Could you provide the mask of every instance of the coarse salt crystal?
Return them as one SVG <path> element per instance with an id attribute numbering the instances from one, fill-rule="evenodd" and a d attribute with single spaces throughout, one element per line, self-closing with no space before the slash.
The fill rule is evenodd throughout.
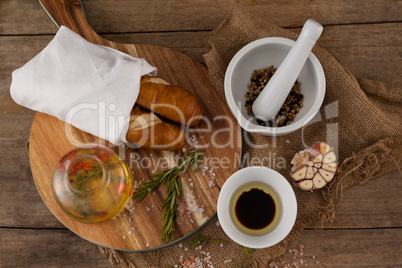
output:
<path id="1" fill-rule="evenodd" d="M 191 181 L 190 186 L 191 187 L 195 186 L 194 185 Z"/>
<path id="2" fill-rule="evenodd" d="M 123 236 L 123 239 L 126 239 L 126 236 Z"/>
<path id="3" fill-rule="evenodd" d="M 146 247 L 149 247 L 149 243 L 148 244 L 147 242 Z"/>

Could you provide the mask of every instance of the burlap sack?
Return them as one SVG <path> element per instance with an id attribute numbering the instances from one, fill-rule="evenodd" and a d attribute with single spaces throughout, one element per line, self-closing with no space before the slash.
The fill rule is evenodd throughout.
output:
<path id="1" fill-rule="evenodd" d="M 402 87 L 364 79 L 356 79 L 348 70 L 343 67 L 325 50 L 316 46 L 313 51 L 324 68 L 327 86 L 325 99 L 319 114 L 314 118 L 312 123 L 302 130 L 272 140 L 272 138 L 256 134 L 248 135 L 249 140 L 254 144 L 268 144 L 267 148 L 258 150 L 251 147 L 248 142 L 243 142 L 244 154 L 251 158 L 258 157 L 267 159 L 271 157 L 286 159 L 287 166 L 278 170 L 287 178 L 291 167 L 290 162 L 295 153 L 318 141 L 324 141 L 335 147 L 341 167 L 341 171 L 328 187 L 318 191 L 310 192 L 295 190 L 298 203 L 298 214 L 295 226 L 289 235 L 280 243 L 270 248 L 256 250 L 253 254 L 253 267 L 266 267 L 269 260 L 282 254 L 286 251 L 289 242 L 299 237 L 301 232 L 306 225 L 321 226 L 325 223 L 333 220 L 335 215 L 335 205 L 340 201 L 343 190 L 395 169 L 401 164 L 402 148 L 401 135 Z M 226 18 L 210 36 L 209 40 L 212 50 L 204 56 L 212 83 L 224 100 L 224 75 L 229 62 L 238 50 L 250 42 L 260 38 L 275 36 L 296 39 L 296 34 L 253 17 L 243 11 L 239 4 L 235 5 Z M 182 247 L 177 244 L 157 250 L 137 253 L 124 252 L 101 248 L 101 252 L 110 258 L 112 263 L 121 263 L 123 267 L 157 267 L 158 259 L 161 268 L 177 263 L 182 255 L 184 259 L 190 256 L 206 257 L 194 249 L 186 250 L 191 240 L 202 235 L 207 235 L 213 238 L 228 240 L 230 244 L 210 243 L 206 251 L 211 252 L 214 267 L 234 267 L 234 262 L 224 262 L 231 259 L 241 260 L 244 255 L 241 247 L 230 240 L 216 223 L 216 217 L 199 231 L 180 242 Z M 268 161 L 267 167 L 273 162 Z"/>

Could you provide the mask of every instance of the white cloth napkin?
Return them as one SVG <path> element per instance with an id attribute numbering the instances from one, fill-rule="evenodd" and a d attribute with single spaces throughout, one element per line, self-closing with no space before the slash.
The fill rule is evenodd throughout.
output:
<path id="1" fill-rule="evenodd" d="M 108 47 L 92 44 L 66 27 L 62 26 L 52 41 L 37 55 L 22 67 L 12 72 L 12 81 L 10 92 L 13 99 L 16 103 L 34 110 L 49 114 L 69 123 L 82 130 L 107 140 L 116 145 L 120 145 L 126 141 L 125 137 L 128 127 L 130 112 L 138 96 L 141 75 L 156 75 L 156 68 L 150 65 L 143 59 L 137 58 Z"/>

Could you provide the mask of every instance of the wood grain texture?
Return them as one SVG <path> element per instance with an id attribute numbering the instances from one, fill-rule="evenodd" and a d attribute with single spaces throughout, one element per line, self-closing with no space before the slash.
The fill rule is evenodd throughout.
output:
<path id="1" fill-rule="evenodd" d="M 340 267 L 344 268 L 369 267 L 399 267 L 402 262 L 401 247 L 402 232 L 397 229 L 369 229 L 367 230 L 305 230 L 299 240 L 291 243 L 288 248 L 299 250 L 299 245 L 304 245 L 303 256 L 294 258 L 294 253 L 288 253 L 274 261 L 282 262 L 285 256 L 285 263 L 291 264 L 302 259 L 306 260 L 308 267 Z M 101 257 L 95 245 L 81 239 L 66 230 L 36 230 L 0 229 L 0 242 L 3 246 L 0 252 L 0 267 L 80 267 L 113 267 L 107 259 Z M 215 267 L 235 267 L 233 262 L 225 264 L 223 259 L 215 259 L 211 251 L 212 261 Z M 242 256 L 238 256 L 237 261 L 241 260 Z M 184 248 L 190 246 L 183 243 Z M 43 245 L 47 245 L 44 249 Z M 155 259 L 155 267 L 157 267 Z"/>
<path id="2" fill-rule="evenodd" d="M 303 250 L 304 254 L 301 258 L 299 254 L 295 259 L 294 252 L 285 254 L 282 258 L 286 257 L 286 262 L 290 264 L 301 259 L 307 260 L 307 267 L 343 267 L 341 268 L 370 267 L 374 268 L 381 267 L 400 267 L 402 260 L 401 253 L 401 246 L 402 232 L 397 229 L 365 229 L 361 230 L 304 230 L 300 240 L 294 241 L 289 245 L 289 249 L 294 249 L 299 250 L 299 245 L 305 245 Z M 276 261 L 281 261 L 279 257 Z"/>
<path id="3" fill-rule="evenodd" d="M 82 267 L 85 263 L 84 267 L 112 267 L 108 259 L 102 257 L 97 247 L 93 244 L 80 238 L 67 230 L 25 229 L 0 229 L 0 243 L 1 247 L 0 254 L 0 267 Z"/>
<path id="4" fill-rule="evenodd" d="M 121 33 L 175 31 L 209 31 L 215 29 L 223 19 L 233 0 L 225 0 L 215 1 L 211 0 L 191 1 L 169 0 L 169 2 L 162 0 L 121 0 L 117 1 L 101 0 L 82 0 L 88 21 L 96 33 Z M 263 0 L 239 0 L 246 10 L 281 27 L 301 27 L 307 19 L 312 18 L 324 25 L 355 24 L 382 22 L 393 22 L 401 20 L 400 14 L 402 7 L 401 1 L 387 0 L 367 0 L 363 1 L 347 0 L 337 0 L 329 1 L 325 0 L 303 1 Z M 44 16 L 38 1 L 26 0 L 1 0 L 0 5 L 0 35 L 30 34 L 47 34 L 56 32 L 56 28 L 51 21 Z"/>
<path id="5" fill-rule="evenodd" d="M 94 43 L 111 46 L 135 56 L 140 56 L 158 68 L 158 76 L 174 85 L 178 85 L 194 93 L 204 110 L 204 119 L 194 128 L 185 130 L 188 140 L 186 151 L 201 148 L 204 153 L 203 165 L 211 170 L 216 164 L 213 177 L 208 173 L 203 175 L 201 171 L 194 173 L 189 169 L 181 174 L 184 195 L 191 196 L 196 203 L 197 209 L 192 215 L 192 220 L 178 221 L 175 230 L 175 239 L 182 238 L 199 227 L 215 213 L 220 189 L 227 178 L 238 169 L 241 150 L 241 134 L 234 117 L 210 84 L 206 68 L 185 55 L 167 48 L 145 45 L 132 45 L 114 44 L 98 36 L 87 25 L 78 1 L 42 1 L 42 3 L 57 22 L 61 25 L 65 25 Z M 164 245 L 160 241 L 163 223 L 161 219 L 163 201 L 166 197 L 166 186 L 135 205 L 136 209 L 131 215 L 121 215 L 112 220 L 96 224 L 80 223 L 68 217 L 57 204 L 52 193 L 51 182 L 53 170 L 56 164 L 63 155 L 77 145 L 74 141 L 81 143 L 94 143 L 105 144 L 105 142 L 89 134 L 74 128 L 52 116 L 37 112 L 32 126 L 30 142 L 30 159 L 33 176 L 37 187 L 45 203 L 55 216 L 68 228 L 85 239 L 100 245 L 125 250 L 142 250 Z M 178 165 L 179 157 L 183 158 L 186 153 L 176 152 L 160 152 L 144 149 L 132 149 L 128 147 L 111 147 L 120 155 L 125 155 L 125 161 L 130 167 L 136 184 L 149 179 L 151 175 L 162 172 L 164 166 L 170 168 Z M 218 161 L 227 160 L 227 166 L 223 167 L 218 163 L 213 163 L 214 159 Z M 202 208 L 199 213 L 198 207 Z"/>

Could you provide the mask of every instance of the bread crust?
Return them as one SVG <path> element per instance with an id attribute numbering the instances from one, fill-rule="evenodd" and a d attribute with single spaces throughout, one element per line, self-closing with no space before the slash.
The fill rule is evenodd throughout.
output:
<path id="1" fill-rule="evenodd" d="M 188 125 L 192 127 L 198 124 L 203 114 L 203 110 L 201 106 L 198 102 L 196 96 L 192 93 L 178 86 L 172 85 L 160 78 L 148 76 L 147 75 L 142 77 L 140 85 L 140 89 L 136 104 L 142 107 L 152 111 L 161 116 L 178 123 Z"/>
<path id="2" fill-rule="evenodd" d="M 175 125 L 165 122 L 156 115 L 137 106 L 132 109 L 128 130 L 126 137 L 127 141 L 138 145 L 142 147 L 158 150 L 179 150 L 185 145 L 185 132 L 177 125 Z"/>

